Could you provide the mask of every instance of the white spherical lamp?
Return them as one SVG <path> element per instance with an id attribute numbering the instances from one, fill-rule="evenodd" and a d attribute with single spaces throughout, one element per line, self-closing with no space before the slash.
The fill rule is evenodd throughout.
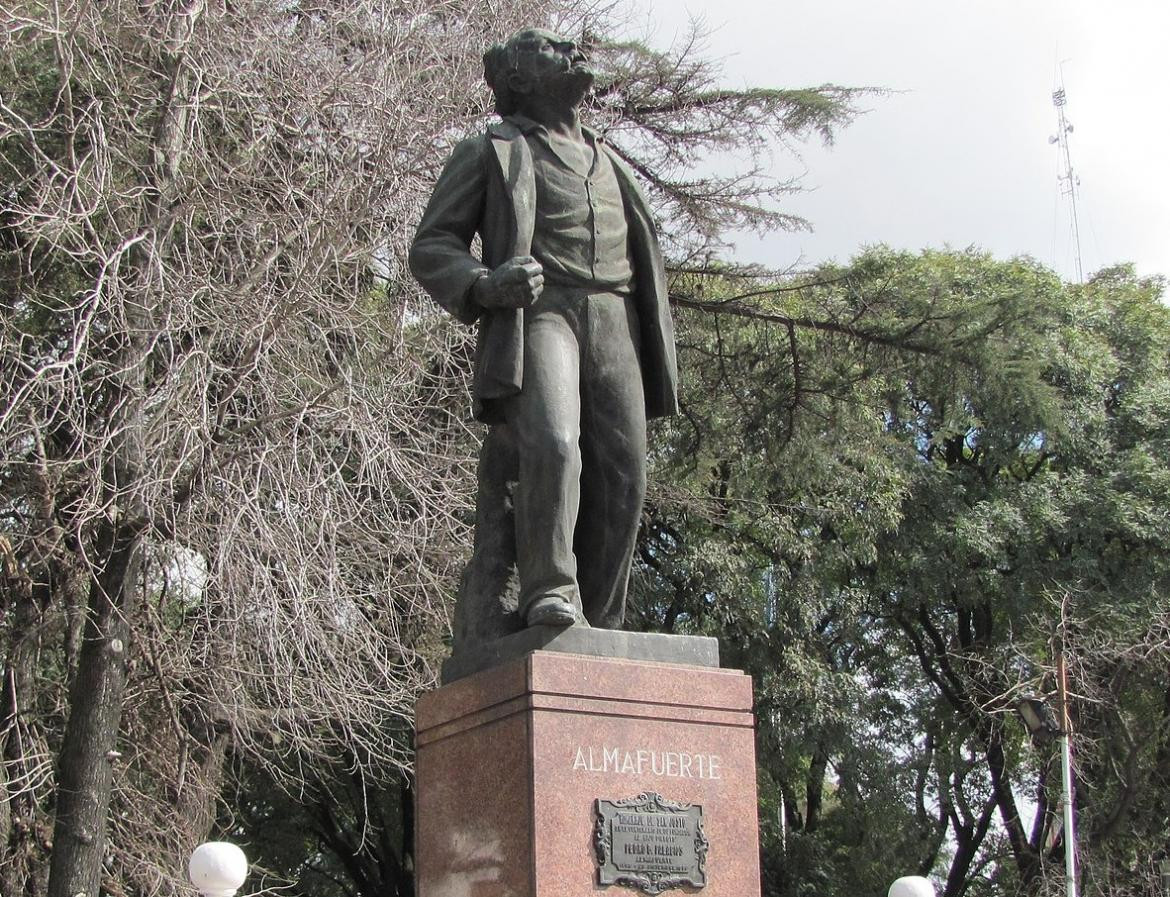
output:
<path id="1" fill-rule="evenodd" d="M 887 897 L 935 897 L 935 891 L 933 885 L 926 878 L 919 876 L 906 876 L 898 879 L 890 886 Z"/>
<path id="2" fill-rule="evenodd" d="M 246 878 L 248 867 L 245 855 L 239 847 L 227 842 L 209 842 L 199 845 L 192 854 L 189 863 L 189 876 L 192 883 L 203 897 L 233 897 Z"/>

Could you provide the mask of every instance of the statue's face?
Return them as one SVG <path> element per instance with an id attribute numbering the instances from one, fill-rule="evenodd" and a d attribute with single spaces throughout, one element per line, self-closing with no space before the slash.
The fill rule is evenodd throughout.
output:
<path id="1" fill-rule="evenodd" d="M 519 93 L 541 93 L 562 98 L 574 104 L 580 101 L 593 83 L 594 73 L 588 64 L 585 56 L 573 41 L 542 29 L 529 29 L 514 36 L 511 41 L 516 51 L 517 70 L 513 74 L 512 88 Z"/>

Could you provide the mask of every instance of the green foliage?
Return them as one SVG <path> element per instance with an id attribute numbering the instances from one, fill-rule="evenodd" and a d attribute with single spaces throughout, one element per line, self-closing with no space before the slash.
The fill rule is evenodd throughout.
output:
<path id="1" fill-rule="evenodd" d="M 1170 536 L 1166 390 L 1170 384 L 1170 315 L 1160 300 L 1162 285 L 1122 268 L 1104 271 L 1083 287 L 1067 285 L 1027 258 L 1000 262 L 977 252 L 896 253 L 877 248 L 852 263 L 777 282 L 730 273 L 675 277 L 684 383 L 683 415 L 660 431 L 655 458 L 661 486 L 651 497 L 637 586 L 642 627 L 719 635 L 726 663 L 747 667 L 756 681 L 767 894 L 876 894 L 897 875 L 937 871 L 948 895 L 1040 893 L 1062 857 L 1051 752 L 1027 745 L 1011 707 L 1024 692 L 1053 692 L 1053 651 L 1061 639 L 1070 658 L 1081 785 L 1079 791 L 1086 893 L 1144 893 L 1138 859 L 1154 847 L 1167 802 L 1151 796 L 1166 779 L 1170 723 L 1168 587 Z M 787 815 L 787 851 L 778 842 L 780 806 Z"/>
<path id="2" fill-rule="evenodd" d="M 406 776 L 386 776 L 374 781 L 363 776 L 357 766 L 340 761 L 332 764 L 317 763 L 307 775 L 305 785 L 295 793 L 243 756 L 234 763 L 233 787 L 228 794 L 231 810 L 219 820 L 218 827 L 246 848 L 255 870 L 249 891 L 278 886 L 287 897 L 352 897 L 366 894 L 381 897 L 410 897 L 413 893 L 413 792 Z M 400 730 L 396 735 L 406 740 L 409 734 Z"/>

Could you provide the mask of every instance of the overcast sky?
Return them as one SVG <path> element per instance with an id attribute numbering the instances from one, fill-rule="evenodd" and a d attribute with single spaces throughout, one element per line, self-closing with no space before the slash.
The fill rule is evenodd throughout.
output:
<path id="1" fill-rule="evenodd" d="M 904 249 L 977 245 L 1001 257 L 1027 253 L 1073 280 L 1075 271 L 1069 202 L 1060 192 L 1058 147 L 1048 142 L 1058 129 L 1052 93 L 1063 75 L 1073 168 L 1079 177 L 1081 250 L 1085 274 L 1115 262 L 1132 261 L 1140 274 L 1170 274 L 1170 14 L 1169 0 L 704 0 L 639 0 L 639 22 L 650 26 L 653 44 L 663 47 L 685 32 L 690 17 L 702 18 L 711 30 L 708 51 L 725 62 L 725 81 L 732 85 L 799 87 L 827 83 L 885 87 L 900 92 L 863 101 L 869 112 L 844 131 L 830 150 L 810 145 L 800 161 L 778 155 L 777 170 L 784 176 L 806 169 L 804 184 L 812 191 L 792 198 L 790 209 L 812 221 L 816 232 L 737 238 L 736 257 L 777 266 L 847 260 L 863 246 L 880 241 Z"/>

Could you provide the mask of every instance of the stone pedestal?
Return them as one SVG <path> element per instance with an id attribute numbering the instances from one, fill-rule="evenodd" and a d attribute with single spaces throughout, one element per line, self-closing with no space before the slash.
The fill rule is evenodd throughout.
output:
<path id="1" fill-rule="evenodd" d="M 637 855 L 664 852 L 667 864 L 698 856 L 703 886 L 665 893 L 699 893 L 706 897 L 759 897 L 756 784 L 750 678 L 737 671 L 540 650 L 468 676 L 421 697 L 416 713 L 417 787 L 416 872 L 419 897 L 630 897 L 661 886 L 644 882 L 655 861 Z M 605 826 L 631 822 L 617 834 L 619 856 L 611 856 L 608 871 L 642 883 L 599 884 L 599 800 L 610 818 L 600 826 L 606 840 L 613 833 Z M 644 811 L 618 818 L 614 806 L 626 800 L 670 819 L 649 818 Z M 701 848 L 680 840 L 677 826 L 689 826 L 702 842 Z M 677 828 L 655 835 L 654 823 Z"/>

